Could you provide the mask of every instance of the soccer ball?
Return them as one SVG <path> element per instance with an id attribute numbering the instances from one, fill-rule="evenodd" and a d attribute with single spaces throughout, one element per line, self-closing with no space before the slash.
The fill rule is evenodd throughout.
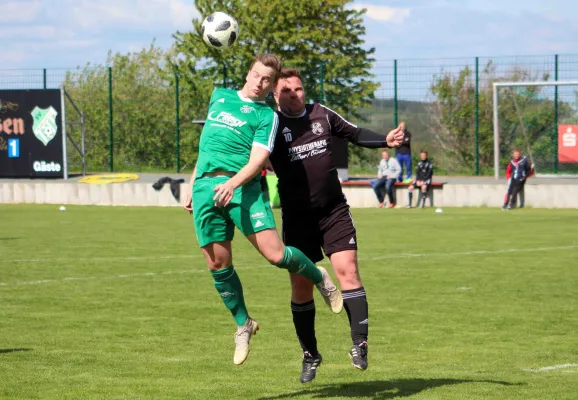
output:
<path id="1" fill-rule="evenodd" d="M 215 48 L 227 48 L 233 45 L 237 39 L 239 31 L 238 22 L 231 16 L 222 12 L 216 12 L 206 17 L 202 24 L 201 33 L 204 42 L 209 46 Z"/>

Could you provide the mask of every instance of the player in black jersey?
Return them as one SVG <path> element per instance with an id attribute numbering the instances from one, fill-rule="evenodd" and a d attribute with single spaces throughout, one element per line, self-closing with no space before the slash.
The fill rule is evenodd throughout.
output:
<path id="1" fill-rule="evenodd" d="M 358 272 L 356 231 L 338 177 L 332 154 L 332 141 L 334 137 L 340 137 L 360 146 L 372 148 L 395 147 L 401 143 L 403 135 L 399 128 L 393 130 L 386 136 L 358 127 L 327 107 L 320 104 L 305 104 L 305 93 L 299 71 L 286 69 L 281 73 L 274 95 L 278 105 L 279 124 L 274 149 L 269 158 L 278 178 L 278 191 L 281 203 L 283 240 L 286 244 L 298 247 L 315 263 L 323 259 L 321 248 L 328 257 L 340 282 L 346 311 L 349 319 L 353 344 L 349 353 L 354 367 L 365 370 L 367 365 L 368 308 L 365 291 Z M 304 355 L 300 380 L 305 383 L 314 379 L 318 367 L 322 360 L 317 348 L 314 325 L 315 307 L 311 283 L 291 273 L 292 295 L 291 305 L 294 324 Z"/>
<path id="2" fill-rule="evenodd" d="M 434 164 L 428 159 L 428 152 L 423 149 L 420 153 L 421 160 L 418 163 L 416 169 L 416 178 L 410 185 L 408 188 L 408 208 L 412 208 L 412 198 L 413 192 L 416 187 L 420 189 L 417 205 L 419 207 L 422 200 L 421 207 L 424 208 L 427 196 L 427 194 L 432 182 Z"/>

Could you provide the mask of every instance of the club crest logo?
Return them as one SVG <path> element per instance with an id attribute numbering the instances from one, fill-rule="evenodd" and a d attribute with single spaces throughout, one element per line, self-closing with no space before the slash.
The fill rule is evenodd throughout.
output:
<path id="1" fill-rule="evenodd" d="M 46 146 L 57 134 L 57 129 L 56 118 L 58 114 L 56 110 L 52 107 L 45 109 L 36 107 L 32 110 L 31 114 L 33 118 L 33 125 L 32 129 L 35 136 Z"/>
<path id="2" fill-rule="evenodd" d="M 317 122 L 316 122 L 311 125 L 312 134 L 313 133 L 316 135 L 321 135 L 324 131 L 322 126 L 321 123 Z"/>
<path id="3" fill-rule="evenodd" d="M 241 107 L 240 111 L 243 113 L 247 113 L 247 114 L 252 112 L 254 109 L 255 108 L 245 105 Z"/>

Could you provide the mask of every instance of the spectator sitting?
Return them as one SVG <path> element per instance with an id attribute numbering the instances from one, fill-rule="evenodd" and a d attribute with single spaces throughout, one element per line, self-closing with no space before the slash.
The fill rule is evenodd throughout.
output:
<path id="1" fill-rule="evenodd" d="M 387 207 L 391 208 L 395 206 L 395 199 L 393 193 L 393 187 L 398 177 L 401 173 L 401 168 L 398 162 L 395 158 L 390 158 L 388 151 L 382 151 L 382 159 L 380 162 L 378 169 L 378 179 L 373 183 L 373 188 L 378 200 L 380 209 L 384 206 L 386 192 L 389 199 L 389 203 Z"/>
<path id="2" fill-rule="evenodd" d="M 416 178 L 415 182 L 410 185 L 408 189 L 408 200 L 409 200 L 407 208 L 412 208 L 412 200 L 413 190 L 417 187 L 421 189 L 418 197 L 417 206 L 419 206 L 422 200 L 421 207 L 424 208 L 428 190 L 431 185 L 432 181 L 433 173 L 433 163 L 428 159 L 428 155 L 427 151 L 423 150 L 420 153 L 421 160 L 418 164 L 416 170 Z M 433 206 L 433 205 L 430 199 L 430 205 Z"/>

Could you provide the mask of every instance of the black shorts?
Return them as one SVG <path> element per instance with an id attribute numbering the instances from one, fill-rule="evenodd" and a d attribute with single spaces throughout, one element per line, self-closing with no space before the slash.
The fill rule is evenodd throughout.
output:
<path id="1" fill-rule="evenodd" d="M 321 247 L 326 256 L 345 250 L 357 250 L 357 240 L 355 227 L 349 209 L 349 205 L 344 201 L 321 210 L 282 210 L 282 232 L 283 240 L 286 245 L 298 248 L 315 263 L 324 259 Z"/>

